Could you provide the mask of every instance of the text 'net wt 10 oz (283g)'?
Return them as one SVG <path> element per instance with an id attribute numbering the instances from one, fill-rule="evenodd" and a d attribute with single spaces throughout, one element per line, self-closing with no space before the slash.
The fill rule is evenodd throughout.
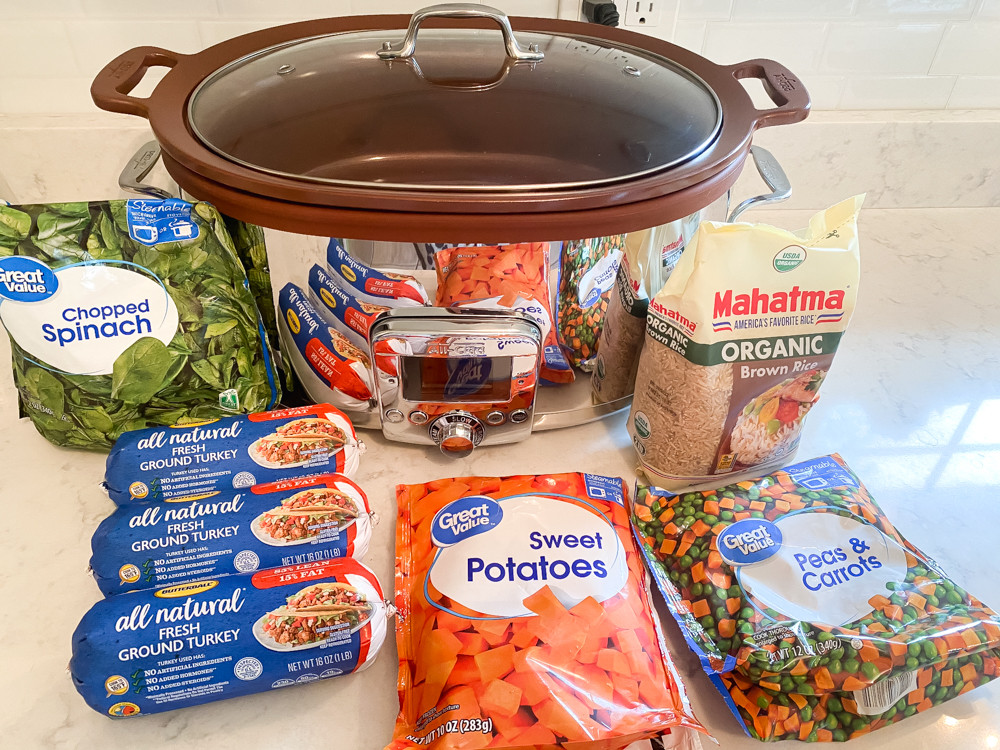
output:
<path id="1" fill-rule="evenodd" d="M 667 282 L 650 303 L 628 429 L 646 477 L 655 485 L 670 489 L 709 483 L 726 474 L 765 473 L 790 459 L 798 445 L 804 419 L 815 403 L 856 304 L 859 276 L 857 217 L 864 196 L 855 197 L 813 216 L 807 229 L 794 233 L 765 225 L 702 222 Z"/>
<path id="2" fill-rule="evenodd" d="M 396 597 L 400 711 L 391 748 L 426 746 L 435 750 L 498 747 L 510 749 L 552 745 L 613 750 L 681 726 L 699 729 L 650 608 L 648 580 L 629 527 L 626 489 L 621 479 L 576 473 L 533 476 L 465 477 L 397 487 Z"/>
<path id="3" fill-rule="evenodd" d="M 267 337 L 243 267 L 220 214 L 210 204 L 174 200 L 131 199 L 110 201 L 44 204 L 0 208 L 0 317 L 11 339 L 14 374 L 22 409 L 43 436 L 55 444 L 107 451 L 124 431 L 271 408 L 281 397 Z"/>
<path id="4" fill-rule="evenodd" d="M 993 680 L 1000 672 L 1000 617 L 946 575 L 934 561 L 903 538 L 838 454 L 792 465 L 769 475 L 707 491 L 676 494 L 640 485 L 632 517 L 648 565 L 688 643 L 749 735 L 764 740 L 840 741 L 892 724 Z"/>

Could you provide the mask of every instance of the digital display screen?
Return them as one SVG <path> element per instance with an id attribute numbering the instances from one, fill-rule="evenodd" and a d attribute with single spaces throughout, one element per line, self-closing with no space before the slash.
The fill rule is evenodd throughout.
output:
<path id="1" fill-rule="evenodd" d="M 477 357 L 459 358 L 401 357 L 402 386 L 403 398 L 410 402 L 495 403 L 510 401 L 511 395 L 512 361 L 510 357 Z"/>

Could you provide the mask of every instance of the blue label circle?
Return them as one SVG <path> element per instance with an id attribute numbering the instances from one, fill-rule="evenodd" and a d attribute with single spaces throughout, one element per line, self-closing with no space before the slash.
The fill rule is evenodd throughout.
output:
<path id="1" fill-rule="evenodd" d="M 486 496 L 469 496 L 452 502 L 439 511 L 432 520 L 431 539 L 435 546 L 448 547 L 468 538 L 484 533 L 499 525 L 503 517 L 503 510 L 497 501 Z"/>
<path id="2" fill-rule="evenodd" d="M 721 532 L 717 539 L 718 552 L 725 562 L 731 566 L 749 565 L 765 561 L 779 551 L 782 541 L 782 533 L 775 524 L 765 519 L 748 518 L 734 523 Z"/>
<path id="3" fill-rule="evenodd" d="M 586 308 L 592 307 L 594 305 L 599 301 L 604 291 L 598 287 L 594 287 L 587 295 L 582 303 L 581 307 Z"/>
<path id="4" fill-rule="evenodd" d="M 54 271 L 43 263 L 33 258 L 24 256 L 13 256 L 0 259 L 0 297 L 14 301 L 27 303 L 44 301 L 54 295 L 58 288 L 58 279 Z"/>

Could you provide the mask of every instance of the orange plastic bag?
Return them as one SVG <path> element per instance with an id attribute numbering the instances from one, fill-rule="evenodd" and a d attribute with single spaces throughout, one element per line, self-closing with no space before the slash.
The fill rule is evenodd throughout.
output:
<path id="1" fill-rule="evenodd" d="M 694 717 L 680 679 L 670 661 L 650 606 L 648 580 L 630 532 L 624 480 L 579 473 L 553 475 L 443 479 L 425 484 L 397 486 L 396 596 L 400 710 L 390 748 L 429 747 L 438 750 L 467 750 L 490 747 L 516 749 L 550 746 L 615 750 L 681 725 L 704 731 Z"/>
<path id="2" fill-rule="evenodd" d="M 542 381 L 552 383 L 572 383 L 575 377 L 559 346 L 551 309 L 548 276 L 548 243 L 522 243 L 522 244 L 476 247 L 459 246 L 440 250 L 435 255 L 438 283 L 435 305 L 444 307 L 456 305 L 491 308 L 500 307 L 515 309 L 532 317 L 542 329 L 544 349 L 540 372 Z"/>

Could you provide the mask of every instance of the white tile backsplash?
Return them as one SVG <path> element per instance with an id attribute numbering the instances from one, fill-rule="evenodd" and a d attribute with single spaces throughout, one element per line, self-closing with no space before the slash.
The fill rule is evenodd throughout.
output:
<path id="1" fill-rule="evenodd" d="M 823 23 L 776 23 L 761 25 L 732 22 L 723 23 L 709 22 L 704 47 L 704 55 L 718 63 L 729 64 L 757 58 L 769 58 L 778 61 L 797 74 L 816 71 L 826 29 Z"/>
<path id="2" fill-rule="evenodd" d="M 73 51 L 83 75 L 93 77 L 108 63 L 123 52 L 138 46 L 155 46 L 183 54 L 199 51 L 203 46 L 196 21 L 160 20 L 153 22 L 137 20 L 85 20 L 73 19 L 66 22 Z"/>
<path id="3" fill-rule="evenodd" d="M 923 75 L 927 73 L 944 31 L 944 26 L 940 24 L 903 24 L 899 25 L 850 23 L 852 24 L 831 24 L 822 59 L 821 71 L 828 73 L 845 73 L 859 75 L 870 75 L 874 73 Z"/>
<path id="4" fill-rule="evenodd" d="M 1000 22 L 950 23 L 930 70 L 931 74 L 953 74 L 979 76 L 1000 76 Z"/>
<path id="5" fill-rule="evenodd" d="M 987 108 L 1000 109 L 1000 77 L 959 76 L 947 105 L 948 109 L 968 109 Z"/>
<path id="6" fill-rule="evenodd" d="M 896 109 L 942 109 L 946 107 L 957 77 L 953 76 L 885 76 L 881 77 L 848 78 L 839 106 L 843 109 L 877 109 L 881 110 Z"/>
<path id="7" fill-rule="evenodd" d="M 956 109 L 999 108 L 1000 100 L 1000 0 L 661 0 L 661 20 L 656 28 L 621 27 L 671 41 L 723 64 L 758 56 L 776 59 L 802 78 L 813 97 L 814 109 L 925 107 Z M 102 67 L 131 46 L 153 45 L 183 53 L 195 52 L 235 36 L 271 26 L 313 18 L 358 14 L 410 13 L 436 0 L 172 0 L 167 4 L 144 0 L 0 0 L 4 42 L 0 46 L 0 113 L 94 112 L 89 96 L 90 81 Z M 471 0 L 497 7 L 512 15 L 578 19 L 581 0 Z M 626 0 L 617 3 L 624 20 Z"/>

